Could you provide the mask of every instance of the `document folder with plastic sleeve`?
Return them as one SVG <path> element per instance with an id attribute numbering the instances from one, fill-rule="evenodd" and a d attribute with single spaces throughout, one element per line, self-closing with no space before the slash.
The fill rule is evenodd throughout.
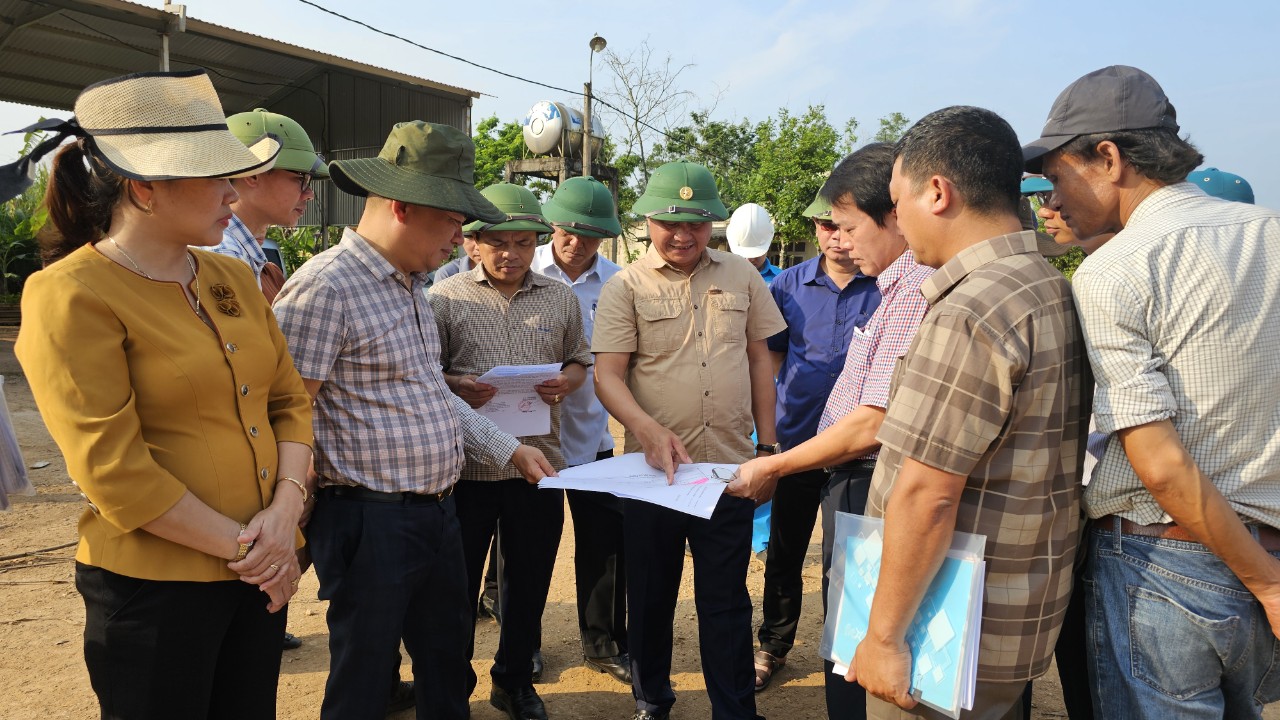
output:
<path id="1" fill-rule="evenodd" d="M 958 718 L 961 711 L 973 709 L 984 589 L 986 536 L 955 532 L 952 544 L 923 599 L 906 637 L 912 652 L 911 688 L 916 701 L 952 718 Z M 884 533 L 884 520 L 837 512 L 828 597 L 828 613 L 820 648 L 821 656 L 835 663 L 834 672 L 845 675 L 860 641 L 866 636 L 870 611 L 878 580 Z"/>

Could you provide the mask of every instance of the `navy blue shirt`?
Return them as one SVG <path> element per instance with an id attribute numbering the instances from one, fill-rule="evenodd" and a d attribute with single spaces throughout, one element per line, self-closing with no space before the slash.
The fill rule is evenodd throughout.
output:
<path id="1" fill-rule="evenodd" d="M 858 274 L 841 291 L 820 267 L 821 255 L 779 272 L 770 286 L 770 290 L 789 328 L 767 340 L 770 351 L 786 353 L 777 380 L 776 434 L 783 450 L 787 450 L 815 436 L 818 424 L 830 393 L 843 368 L 854 329 L 864 326 L 878 306 L 881 298 L 875 279 Z"/>

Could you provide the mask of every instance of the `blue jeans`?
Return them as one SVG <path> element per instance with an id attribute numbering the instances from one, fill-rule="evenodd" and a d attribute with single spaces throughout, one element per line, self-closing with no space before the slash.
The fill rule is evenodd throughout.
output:
<path id="1" fill-rule="evenodd" d="M 1280 648 L 1260 604 L 1221 560 L 1201 544 L 1120 534 L 1117 520 L 1095 523 L 1089 539 L 1089 559 L 1085 577 L 1089 652 L 1095 715 L 1109 720 L 1188 718 L 1260 718 L 1264 704 L 1280 699 Z"/>

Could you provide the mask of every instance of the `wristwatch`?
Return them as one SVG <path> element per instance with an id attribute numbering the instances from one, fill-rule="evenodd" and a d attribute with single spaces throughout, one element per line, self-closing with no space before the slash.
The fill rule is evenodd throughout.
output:
<path id="1" fill-rule="evenodd" d="M 772 454 L 777 454 L 781 452 L 780 443 L 768 444 L 757 443 L 754 449 L 758 452 L 766 452 Z"/>

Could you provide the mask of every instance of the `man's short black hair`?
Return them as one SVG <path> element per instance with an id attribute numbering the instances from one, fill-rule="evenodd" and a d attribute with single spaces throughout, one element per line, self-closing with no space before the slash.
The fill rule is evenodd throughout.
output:
<path id="1" fill-rule="evenodd" d="M 908 130 L 896 145 L 894 158 L 902 161 L 902 170 L 916 188 L 935 174 L 945 177 L 954 185 L 968 207 L 981 214 L 1016 213 L 1024 162 L 1020 143 L 1015 132 L 1008 122 L 992 111 L 972 106 L 951 106 L 926 115 Z"/>
<path id="2" fill-rule="evenodd" d="M 869 216 L 882 229 L 893 208 L 889 187 L 894 159 L 894 149 L 891 143 L 870 143 L 848 155 L 838 163 L 819 192 L 822 198 L 834 205 L 852 202 L 859 210 Z"/>
<path id="3" fill-rule="evenodd" d="M 1188 140 L 1179 137 L 1176 130 L 1169 128 L 1151 128 L 1080 135 L 1061 147 L 1061 152 L 1092 162 L 1098 159 L 1097 147 L 1101 142 L 1110 141 L 1116 144 L 1122 157 L 1141 175 L 1167 185 L 1184 181 L 1189 173 L 1203 162 L 1203 156 Z"/>

